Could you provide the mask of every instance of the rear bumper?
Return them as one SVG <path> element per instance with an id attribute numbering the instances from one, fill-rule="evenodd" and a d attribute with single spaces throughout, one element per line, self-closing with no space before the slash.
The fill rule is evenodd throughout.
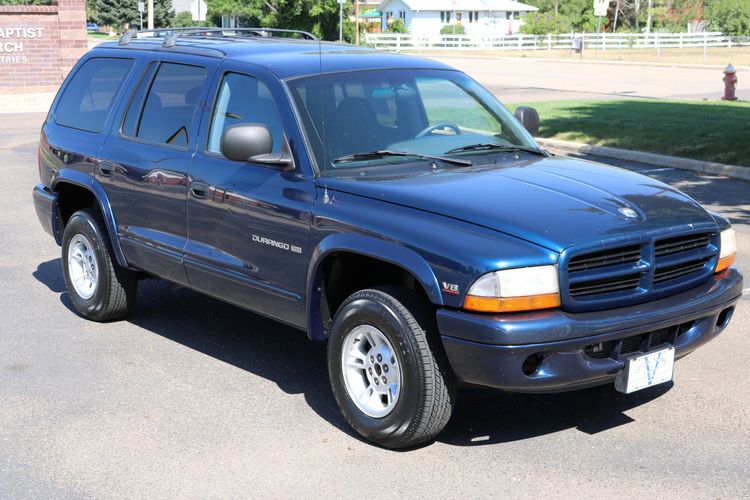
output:
<path id="1" fill-rule="evenodd" d="M 710 278 L 706 283 L 680 294 L 647 303 L 604 311 L 572 314 L 561 311 L 547 311 L 499 316 L 489 316 L 444 309 L 438 311 L 438 324 L 444 346 L 454 372 L 463 382 L 521 392 L 556 392 L 609 383 L 622 371 L 633 350 L 626 347 L 636 346 L 635 351 L 645 352 L 658 346 L 650 341 L 673 344 L 679 359 L 715 337 L 726 327 L 742 291 L 742 276 L 734 268 Z M 600 344 L 612 350 L 607 356 L 592 354 L 592 347 Z"/>
<path id="2" fill-rule="evenodd" d="M 58 212 L 57 195 L 47 190 L 43 184 L 37 184 L 33 190 L 33 200 L 37 216 L 42 226 L 47 233 L 54 237 L 59 246 L 62 240 L 60 217 Z"/>

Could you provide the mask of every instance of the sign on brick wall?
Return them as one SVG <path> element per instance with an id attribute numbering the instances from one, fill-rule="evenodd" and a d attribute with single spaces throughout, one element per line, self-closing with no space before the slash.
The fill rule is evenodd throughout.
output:
<path id="1" fill-rule="evenodd" d="M 0 6 L 0 90 L 14 92 L 29 92 L 55 90 L 60 84 L 76 61 L 87 49 L 85 6 L 85 0 L 59 0 L 56 5 L 24 5 Z"/>

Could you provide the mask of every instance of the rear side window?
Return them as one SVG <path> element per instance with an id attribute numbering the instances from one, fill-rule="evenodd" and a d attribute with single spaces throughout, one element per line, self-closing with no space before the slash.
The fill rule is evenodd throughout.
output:
<path id="1" fill-rule="evenodd" d="M 166 144 L 186 148 L 190 134 L 190 129 L 206 77 L 206 71 L 204 67 L 161 62 L 153 79 L 149 79 L 150 67 L 134 94 L 123 123 L 122 133 L 127 136 L 134 137 L 153 143 Z"/>
<path id="2" fill-rule="evenodd" d="M 115 98 L 126 77 L 132 68 L 134 63 L 133 59 L 107 58 L 92 58 L 85 62 L 74 75 L 61 96 L 55 111 L 55 122 L 60 125 L 91 132 L 101 132 L 114 103 Z"/>

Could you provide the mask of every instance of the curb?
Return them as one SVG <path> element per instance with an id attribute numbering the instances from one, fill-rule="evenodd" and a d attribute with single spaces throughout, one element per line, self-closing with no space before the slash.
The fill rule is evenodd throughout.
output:
<path id="1" fill-rule="evenodd" d="M 688 170 L 700 173 L 715 175 L 720 175 L 741 180 L 750 181 L 750 167 L 744 167 L 690 159 L 632 150 L 586 144 L 554 139 L 536 138 L 537 142 L 542 146 L 566 152 L 580 153 L 653 165 Z"/>

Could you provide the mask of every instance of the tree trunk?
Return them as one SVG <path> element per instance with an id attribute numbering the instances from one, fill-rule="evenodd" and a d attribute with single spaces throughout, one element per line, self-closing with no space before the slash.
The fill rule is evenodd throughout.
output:
<path id="1" fill-rule="evenodd" d="M 652 16 L 652 0 L 648 0 L 648 7 L 647 21 L 646 32 L 649 33 L 651 32 Z"/>

